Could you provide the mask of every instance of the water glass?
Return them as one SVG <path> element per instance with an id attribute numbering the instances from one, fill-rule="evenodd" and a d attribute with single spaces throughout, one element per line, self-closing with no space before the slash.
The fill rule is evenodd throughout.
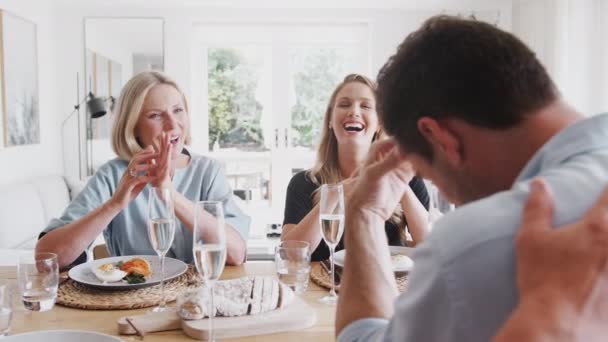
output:
<path id="1" fill-rule="evenodd" d="M 12 315 L 12 301 L 10 289 L 9 284 L 7 280 L 0 280 L 0 337 L 8 335 L 10 328 L 11 321 Z"/>
<path id="2" fill-rule="evenodd" d="M 278 278 L 280 282 L 289 287 L 297 294 L 304 292 L 307 288 L 309 279 L 310 268 L 310 250 L 309 243 L 304 241 L 290 240 L 281 242 L 276 248 L 275 253 L 275 264 Z"/>
<path id="3" fill-rule="evenodd" d="M 59 271 L 57 255 L 53 253 L 37 253 L 33 255 L 21 255 L 19 260 L 18 269 L 18 283 L 22 301 L 26 309 L 32 311 L 46 311 L 52 309 L 55 303 L 59 281 Z"/>

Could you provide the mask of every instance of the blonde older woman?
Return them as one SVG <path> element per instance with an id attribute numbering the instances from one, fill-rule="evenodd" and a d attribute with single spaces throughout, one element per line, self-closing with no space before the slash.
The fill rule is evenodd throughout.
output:
<path id="1" fill-rule="evenodd" d="M 329 249 L 322 239 L 319 220 L 319 195 L 317 191 L 321 184 L 343 183 L 348 194 L 355 173 L 364 163 L 372 142 L 378 138 L 381 133 L 376 107 L 375 84 L 364 75 L 350 74 L 336 88 L 332 94 L 324 117 L 321 140 L 318 148 L 316 165 L 310 170 L 303 171 L 295 175 L 290 182 L 287 191 L 282 240 L 302 240 L 310 243 L 312 254 L 311 258 L 315 261 L 323 260 L 329 258 Z M 421 242 L 428 231 L 428 212 L 429 198 L 422 179 L 415 177 L 410 181 L 410 186 L 403 195 L 400 206 L 385 225 L 385 230 L 389 244 L 401 246 L 406 244 L 406 228 L 412 238 L 411 244 Z M 337 250 L 344 249 L 342 241 L 337 245 Z"/>
<path id="2" fill-rule="evenodd" d="M 36 247 L 36 252 L 53 252 L 58 255 L 60 268 L 86 260 L 84 251 L 101 232 L 112 255 L 155 254 L 147 236 L 147 188 L 154 186 L 170 187 L 174 195 L 177 221 L 174 241 L 167 255 L 188 262 L 192 261 L 192 234 L 194 201 L 203 200 L 218 200 L 224 203 L 226 220 L 227 242 L 227 264 L 241 264 L 245 259 L 246 243 L 249 227 L 249 218 L 241 212 L 233 200 L 231 190 L 218 162 L 189 152 L 183 147 L 190 142 L 190 124 L 187 103 L 184 94 L 173 80 L 160 72 L 143 72 L 133 77 L 124 87 L 118 100 L 115 120 L 112 132 L 112 147 L 118 157 L 101 166 L 84 189 L 70 204 L 59 219 L 53 219 L 43 231 Z M 208 213 L 203 213 L 206 217 L 205 222 L 211 223 L 216 219 Z"/>

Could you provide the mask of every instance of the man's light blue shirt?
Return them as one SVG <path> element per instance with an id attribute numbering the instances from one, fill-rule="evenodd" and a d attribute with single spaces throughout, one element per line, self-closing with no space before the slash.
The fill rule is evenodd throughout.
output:
<path id="1" fill-rule="evenodd" d="M 214 200 L 223 202 L 224 208 L 225 222 L 233 227 L 246 242 L 248 238 L 250 219 L 240 209 L 235 202 L 230 187 L 219 162 L 203 156 L 192 154 L 190 164 L 185 168 L 176 170 L 172 181 L 176 190 L 191 201 Z M 148 185 L 128 206 L 115 216 L 103 232 L 104 238 L 111 255 L 152 255 L 156 254 L 149 241 L 147 230 L 147 207 L 150 185 Z M 121 178 L 127 169 L 128 162 L 120 159 L 113 159 L 102 166 L 89 181 L 86 186 L 69 205 L 60 218 L 52 220 L 42 233 L 45 233 L 74 221 L 94 210 L 110 199 L 116 190 Z M 167 256 L 189 263 L 193 260 L 192 248 L 193 234 L 180 220 L 176 218 L 176 228 L 174 240 Z"/>
<path id="2" fill-rule="evenodd" d="M 343 330 L 338 338 L 339 342 L 362 341 L 387 341 L 422 342 L 445 341 L 488 342 L 495 335 L 517 303 L 518 297 L 515 281 L 515 260 L 513 240 L 520 223 L 523 206 L 527 198 L 529 181 L 536 177 L 541 177 L 548 182 L 555 200 L 554 225 L 561 225 L 570 223 L 581 217 L 593 205 L 608 182 L 608 113 L 580 121 L 562 130 L 542 147 L 526 165 L 519 175 L 511 189 L 462 206 L 442 218 L 424 243 L 417 247 L 414 255 L 415 267 L 410 278 L 407 291 L 396 300 L 394 317 L 389 321 L 381 319 L 364 319 L 353 322 Z"/>

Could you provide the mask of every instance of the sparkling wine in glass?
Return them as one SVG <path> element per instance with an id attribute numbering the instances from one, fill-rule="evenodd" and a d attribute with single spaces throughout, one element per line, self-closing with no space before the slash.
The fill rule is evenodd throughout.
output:
<path id="1" fill-rule="evenodd" d="M 433 183 L 429 181 L 425 181 L 425 185 L 426 185 L 429 196 L 429 225 L 431 229 L 432 229 L 436 221 L 437 221 L 444 215 L 451 211 L 455 210 L 455 205 L 451 203 L 443 196 L 441 194 L 439 190 Z"/>
<path id="2" fill-rule="evenodd" d="M 344 194 L 342 184 L 325 184 L 321 186 L 320 203 L 320 219 L 321 233 L 324 240 L 330 249 L 331 278 L 332 284 L 331 289 L 329 294 L 319 300 L 326 304 L 335 305 L 337 302 L 337 296 L 335 290 L 334 271 L 335 273 L 334 256 L 335 248 L 341 239 L 344 231 Z"/>
<path id="3" fill-rule="evenodd" d="M 160 275 L 161 299 L 159 305 L 151 310 L 154 312 L 162 312 L 166 310 L 166 303 L 164 290 L 165 266 L 165 256 L 172 245 L 175 233 L 175 219 L 174 204 L 171 190 L 168 188 L 155 187 L 151 188 L 148 205 L 148 233 L 149 241 L 159 257 L 160 265 Z"/>
<path id="4" fill-rule="evenodd" d="M 215 342 L 215 336 L 213 326 L 213 318 L 216 312 L 214 301 L 213 286 L 222 274 L 226 260 L 226 239 L 224 215 L 222 202 L 216 201 L 201 201 L 195 204 L 193 235 L 193 254 L 196 267 L 199 273 L 202 277 L 209 291 L 209 335 L 207 340 L 211 342 Z"/>

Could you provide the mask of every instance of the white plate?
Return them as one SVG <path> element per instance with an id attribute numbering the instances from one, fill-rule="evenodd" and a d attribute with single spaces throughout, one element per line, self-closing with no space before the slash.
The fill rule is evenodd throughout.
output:
<path id="1" fill-rule="evenodd" d="M 391 255 L 404 255 L 411 259 L 411 255 L 413 254 L 414 249 L 410 247 L 393 246 L 389 246 L 390 251 Z M 345 254 L 346 250 L 342 250 L 335 252 L 334 257 L 335 264 L 343 268 L 345 258 Z M 414 263 L 412 261 L 406 265 L 394 268 L 394 272 L 409 272 L 413 267 Z"/>
<path id="2" fill-rule="evenodd" d="M 14 342 L 36 342 L 40 341 L 51 342 L 77 342 L 81 341 L 94 342 L 118 342 L 123 341 L 117 337 L 94 332 L 73 330 L 48 330 L 46 331 L 39 331 L 17 334 L 6 337 L 1 341 Z"/>
<path id="3" fill-rule="evenodd" d="M 122 256 L 99 259 L 75 266 L 68 273 L 70 278 L 80 283 L 106 290 L 113 290 L 136 289 L 151 286 L 160 283 L 160 262 L 158 256 L 146 255 L 137 255 L 135 256 Z M 120 261 L 126 261 L 136 257 L 145 259 L 151 264 L 152 274 L 146 278 L 146 282 L 138 284 L 129 284 L 125 281 L 113 282 L 109 282 L 105 283 L 100 280 L 93 274 L 92 269 L 98 267 L 103 264 L 108 263 L 116 264 Z M 165 281 L 175 278 L 183 274 L 187 269 L 187 265 L 180 260 L 167 257 L 165 259 Z"/>

